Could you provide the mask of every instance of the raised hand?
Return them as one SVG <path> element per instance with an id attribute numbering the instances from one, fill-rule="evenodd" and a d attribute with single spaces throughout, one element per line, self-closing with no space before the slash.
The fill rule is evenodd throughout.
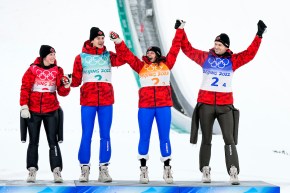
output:
<path id="1" fill-rule="evenodd" d="M 177 19 L 174 27 L 176 29 L 183 29 L 184 27 L 186 22 L 183 20 Z"/>
<path id="2" fill-rule="evenodd" d="M 109 35 L 110 39 L 111 40 L 115 43 L 118 44 L 122 42 L 122 41 L 119 36 L 116 32 L 111 31 Z"/>
<path id="3" fill-rule="evenodd" d="M 258 28 L 257 35 L 262 38 L 262 36 L 265 31 L 267 27 L 263 21 L 262 20 L 258 20 L 260 21 L 257 23 Z"/>

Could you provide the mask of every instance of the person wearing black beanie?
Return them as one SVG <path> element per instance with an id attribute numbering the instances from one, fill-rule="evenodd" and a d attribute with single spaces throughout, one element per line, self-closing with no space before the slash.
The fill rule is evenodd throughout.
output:
<path id="1" fill-rule="evenodd" d="M 90 30 L 90 35 L 89 40 L 92 41 L 96 38 L 96 37 L 101 36 L 105 37 L 104 32 L 97 27 L 92 27 Z"/>
<path id="2" fill-rule="evenodd" d="M 20 101 L 21 131 L 20 129 L 22 143 L 26 142 L 27 132 L 29 135 L 29 143 L 27 151 L 26 167 L 29 173 L 28 174 L 27 182 L 34 183 L 36 180 L 36 174 L 38 170 L 38 150 L 42 123 L 45 129 L 49 148 L 49 156 L 50 168 L 53 174 L 54 182 L 58 183 L 62 183 L 63 181 L 61 174 L 63 166 L 61 151 L 59 145 L 57 144 L 63 142 L 63 112 L 60 106 L 57 96 L 67 96 L 70 91 L 70 87 L 69 83 L 63 83 L 64 73 L 62 68 L 56 64 L 55 49 L 48 45 L 42 45 L 39 50 L 39 55 L 23 75 L 22 80 L 20 96 Z"/>
<path id="3" fill-rule="evenodd" d="M 157 58 L 160 58 L 162 56 L 161 51 L 161 49 L 160 48 L 156 46 L 151 46 L 153 47 L 149 47 L 146 52 L 146 54 L 150 51 L 154 52 L 155 53 Z"/>
<path id="4" fill-rule="evenodd" d="M 229 48 L 230 44 L 230 40 L 227 34 L 223 33 L 222 33 L 216 37 L 215 40 L 215 41 L 220 42 L 226 47 Z"/>
<path id="5" fill-rule="evenodd" d="M 119 59 L 118 55 L 113 52 L 107 50 L 105 44 L 105 37 L 104 32 L 97 27 L 91 27 L 88 39 L 83 43 L 82 52 L 75 57 L 73 70 L 71 87 L 77 87 L 81 86 L 80 94 L 82 135 L 78 154 L 78 158 L 81 168 L 81 174 L 79 178 L 79 182 L 88 182 L 89 180 L 90 171 L 91 147 L 92 135 L 95 125 L 95 119 L 98 118 L 100 139 L 99 164 L 99 176 L 98 181 L 103 183 L 112 182 L 112 178 L 109 173 L 109 165 L 111 157 L 111 141 L 110 134 L 113 117 L 114 91 L 112 83 L 112 67 L 117 67 L 126 63 L 120 60 Z"/>
<path id="6" fill-rule="evenodd" d="M 117 33 L 113 32 L 110 33 L 110 38 L 115 44 L 117 55 L 120 55 L 121 59 L 127 62 L 130 66 L 138 75 L 140 83 L 139 96 L 138 115 L 139 131 L 140 135 L 138 147 L 138 158 L 140 162 L 140 183 L 145 184 L 149 183 L 147 160 L 149 159 L 149 155 L 150 135 L 152 128 L 152 124 L 155 118 L 157 124 L 160 143 L 161 160 L 163 163 L 163 178 L 166 183 L 171 184 L 173 183 L 173 177 L 170 163 L 171 159 L 170 127 L 171 121 L 171 106 L 173 105 L 171 88 L 170 83 L 170 77 L 171 71 L 175 64 L 181 46 L 181 42 L 184 32 L 183 28 L 184 24 L 183 22 L 183 26 L 177 28 L 171 46 L 166 56 L 162 56 L 161 49 L 156 46 L 149 47 L 146 51 L 146 55 L 142 56 L 140 59 L 132 53 L 124 41 L 122 41 Z"/>
<path id="7" fill-rule="evenodd" d="M 55 49 L 52 47 L 48 45 L 41 45 L 39 52 L 39 54 L 41 58 L 45 58 L 48 54 L 52 53 L 56 53 Z"/>
<path id="8" fill-rule="evenodd" d="M 202 182 L 207 183 L 211 183 L 211 178 L 210 173 L 211 169 L 209 165 L 211 154 L 211 145 L 213 125 L 216 118 L 219 122 L 225 144 L 224 148 L 227 171 L 230 176 L 230 181 L 232 185 L 238 185 L 239 183 L 238 175 L 240 170 L 239 165 L 238 155 L 236 147 L 238 140 L 238 132 L 239 110 L 233 106 L 232 80 L 233 74 L 238 68 L 251 61 L 255 56 L 258 51 L 262 40 L 262 36 L 267 27 L 261 20 L 257 23 L 258 29 L 250 46 L 244 51 L 235 54 L 229 49 L 230 45 L 230 40 L 228 34 L 222 33 L 215 38 L 214 43 L 214 47 L 208 51 L 201 51 L 192 47 L 185 33 L 182 43 L 181 48 L 186 56 L 201 66 L 203 70 L 203 80 L 199 92 L 196 106 L 192 118 L 192 125 L 190 139 L 190 143 L 197 144 L 198 129 L 200 124 L 202 136 L 199 156 L 200 170 L 202 173 Z M 179 26 L 181 22 L 177 21 L 175 26 Z"/>

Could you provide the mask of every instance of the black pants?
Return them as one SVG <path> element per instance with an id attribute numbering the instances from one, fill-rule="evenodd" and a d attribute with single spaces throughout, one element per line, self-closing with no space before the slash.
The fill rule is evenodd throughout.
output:
<path id="1" fill-rule="evenodd" d="M 49 147 L 49 155 L 51 171 L 55 168 L 60 167 L 62 171 L 62 159 L 60 150 L 59 146 L 57 142 L 58 122 L 58 112 L 57 110 L 55 111 L 50 113 L 40 114 L 31 112 L 31 117 L 28 122 L 29 142 L 27 153 L 27 169 L 30 167 L 34 167 L 38 169 L 38 151 L 40 132 L 41 124 L 43 120 L 43 122 L 46 134 Z"/>
<path id="2" fill-rule="evenodd" d="M 232 105 L 212 105 L 202 104 L 199 108 L 200 126 L 201 124 L 202 140 L 200 150 L 200 171 L 205 166 L 209 166 L 210 159 L 211 155 L 211 143 L 212 139 L 213 125 L 216 118 L 219 123 L 222 133 L 225 145 L 225 156 L 228 173 L 231 166 L 235 166 L 239 171 L 239 165 L 238 156 L 235 144 L 233 135 L 234 125 L 234 120 L 232 108 Z"/>

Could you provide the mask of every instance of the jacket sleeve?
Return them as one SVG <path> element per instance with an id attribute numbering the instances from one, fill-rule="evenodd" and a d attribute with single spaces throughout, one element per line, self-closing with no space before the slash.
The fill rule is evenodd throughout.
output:
<path id="1" fill-rule="evenodd" d="M 60 96 L 66 96 L 68 95 L 70 91 L 70 86 L 69 88 L 65 88 L 62 82 L 61 81 L 62 78 L 64 74 L 63 69 L 60 67 L 58 67 L 57 82 L 56 80 L 57 91 Z"/>
<path id="2" fill-rule="evenodd" d="M 250 45 L 247 49 L 239 53 L 235 54 L 232 55 L 232 60 L 233 70 L 235 70 L 249 62 L 254 58 L 260 46 L 262 38 L 256 35 L 254 39 Z"/>
<path id="3" fill-rule="evenodd" d="M 24 105 L 28 105 L 29 103 L 30 96 L 34 82 L 35 78 L 35 76 L 29 68 L 24 74 L 22 78 L 22 81 L 20 95 L 20 106 Z"/>
<path id="4" fill-rule="evenodd" d="M 124 65 L 126 62 L 125 61 L 120 58 L 122 57 L 120 57 L 115 53 L 110 51 L 110 57 L 111 65 L 114 67 L 118 67 Z"/>
<path id="5" fill-rule="evenodd" d="M 74 63 L 73 71 L 72 76 L 72 80 L 71 87 L 79 87 L 77 86 L 81 85 L 82 81 L 82 74 L 83 70 L 81 60 L 81 58 L 79 54 L 78 56 L 76 56 Z"/>
<path id="6" fill-rule="evenodd" d="M 181 44 L 181 48 L 184 54 L 189 58 L 194 61 L 201 66 L 202 66 L 204 62 L 208 56 L 208 52 L 203 51 L 193 48 L 190 42 L 189 42 L 186 34 L 184 30 L 184 33 L 183 38 Z"/>
<path id="7" fill-rule="evenodd" d="M 138 74 L 144 65 L 144 62 L 143 62 L 131 52 L 124 42 L 123 40 L 120 44 L 115 44 L 116 52 L 117 54 L 120 59 L 121 60 L 129 64 L 133 70 L 135 70 Z"/>
<path id="8" fill-rule="evenodd" d="M 166 64 L 169 69 L 172 69 L 176 61 L 176 59 L 181 47 L 181 41 L 183 37 L 184 33 L 184 29 L 177 29 L 174 37 L 172 43 L 171 47 L 166 57 Z"/>

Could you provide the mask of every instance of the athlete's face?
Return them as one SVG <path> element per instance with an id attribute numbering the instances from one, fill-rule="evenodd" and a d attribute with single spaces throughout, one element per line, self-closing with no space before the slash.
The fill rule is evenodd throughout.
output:
<path id="1" fill-rule="evenodd" d="M 153 51 L 148 51 L 146 54 L 147 57 L 152 63 L 156 61 L 157 57 L 156 53 Z"/>
<path id="2" fill-rule="evenodd" d="M 49 66 L 50 64 L 54 64 L 56 58 L 55 53 L 55 52 L 48 54 L 43 60 L 43 62 L 45 66 Z"/>
<path id="3" fill-rule="evenodd" d="M 95 39 L 90 42 L 92 43 L 94 47 L 101 48 L 105 47 L 104 46 L 104 38 L 106 37 L 102 36 L 96 36 L 98 37 L 94 38 Z"/>
<path id="4" fill-rule="evenodd" d="M 214 50 L 217 55 L 221 55 L 225 53 L 228 48 L 221 43 L 222 42 L 215 41 L 214 44 Z"/>

